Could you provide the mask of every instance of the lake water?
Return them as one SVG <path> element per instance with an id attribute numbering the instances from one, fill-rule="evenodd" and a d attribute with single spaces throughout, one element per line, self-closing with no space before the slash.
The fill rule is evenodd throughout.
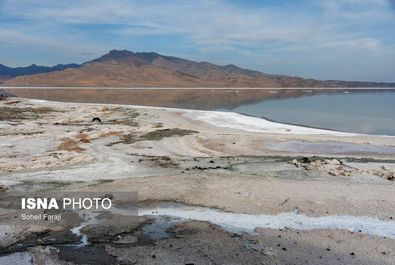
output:
<path id="1" fill-rule="evenodd" d="M 374 134 L 395 135 L 395 90 L 389 90 L 387 91 L 345 92 L 334 94 L 319 94 L 295 98 L 275 99 L 263 101 L 251 104 L 247 104 L 233 108 L 221 108 L 220 110 L 231 111 L 258 117 L 264 117 L 271 120 L 282 122 L 321 128 L 325 128 L 343 131 L 361 133 Z"/>
<path id="2" fill-rule="evenodd" d="M 180 88 L 174 89 L 155 89 L 83 88 L 26 88 L 24 89 L 0 89 L 0 93 L 10 93 L 21 97 L 69 102 L 75 102 L 123 104 L 207 110 L 215 110 L 230 111 L 258 117 L 264 117 L 271 120 L 286 123 L 358 133 L 395 135 L 395 90 L 387 89 L 368 90 L 364 89 L 242 89 L 233 88 L 223 89 L 184 89 Z"/>

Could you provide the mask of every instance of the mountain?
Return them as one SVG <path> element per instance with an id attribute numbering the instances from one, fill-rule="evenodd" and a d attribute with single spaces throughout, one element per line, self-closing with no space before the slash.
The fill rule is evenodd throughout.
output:
<path id="1" fill-rule="evenodd" d="M 59 64 L 51 67 L 45 66 L 38 66 L 34 64 L 31 65 L 26 67 L 15 67 L 17 68 L 8 67 L 4 65 L 0 64 L 0 84 L 3 82 L 18 76 L 31 75 L 37 74 L 40 73 L 46 73 L 56 71 L 60 71 L 64 70 L 68 68 L 77 68 L 81 66 L 78 64 L 66 64 L 68 65 Z"/>
<path id="2" fill-rule="evenodd" d="M 219 66 L 208 62 L 197 62 L 175 57 L 161 55 L 153 52 L 139 52 L 135 53 L 127 50 L 114 50 L 94 60 L 62 70 L 56 70 L 27 75 L 19 76 L 5 82 L 5 86 L 78 86 L 149 87 L 375 87 L 395 87 L 395 83 L 350 82 L 344 81 L 324 81 L 279 75 L 266 74 L 256 71 L 240 68 L 234 65 Z"/>

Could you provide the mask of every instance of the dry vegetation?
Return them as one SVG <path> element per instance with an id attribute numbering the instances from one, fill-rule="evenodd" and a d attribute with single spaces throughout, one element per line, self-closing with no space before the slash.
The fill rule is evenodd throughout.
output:
<path id="1" fill-rule="evenodd" d="M 35 119 L 39 118 L 43 115 L 53 112 L 58 112 L 57 110 L 47 107 L 32 108 L 30 107 L 21 108 L 17 107 L 6 107 L 2 106 L 4 107 L 0 107 L 0 119 L 1 121 L 8 120 L 16 120 L 31 119 Z"/>

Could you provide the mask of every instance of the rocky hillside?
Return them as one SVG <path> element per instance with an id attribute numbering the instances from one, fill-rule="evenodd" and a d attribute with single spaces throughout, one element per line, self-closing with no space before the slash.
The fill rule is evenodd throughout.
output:
<path id="1" fill-rule="evenodd" d="M 349 82 L 341 81 L 324 81 L 279 75 L 272 75 L 241 68 L 234 65 L 219 66 L 206 62 L 197 62 L 169 56 L 165 56 L 155 53 L 136 53 L 125 50 L 113 50 L 101 57 L 83 64 L 79 67 L 69 67 L 65 70 L 29 75 L 19 76 L 7 81 L 2 85 L 11 86 L 97 86 L 136 87 L 395 87 L 395 84 L 383 83 Z"/>

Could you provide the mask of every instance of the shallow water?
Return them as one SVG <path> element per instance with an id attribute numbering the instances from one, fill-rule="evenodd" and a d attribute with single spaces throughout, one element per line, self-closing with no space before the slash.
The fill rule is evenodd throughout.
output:
<path id="1" fill-rule="evenodd" d="M 277 99 L 262 101 L 258 103 L 246 104 L 232 108 L 220 109 L 221 110 L 236 112 L 258 117 L 262 117 L 279 122 L 295 124 L 358 133 L 374 134 L 395 135 L 395 90 L 377 91 L 354 91 L 350 90 L 335 94 L 316 94 L 310 95 L 305 92 L 306 96 L 295 98 Z"/>

